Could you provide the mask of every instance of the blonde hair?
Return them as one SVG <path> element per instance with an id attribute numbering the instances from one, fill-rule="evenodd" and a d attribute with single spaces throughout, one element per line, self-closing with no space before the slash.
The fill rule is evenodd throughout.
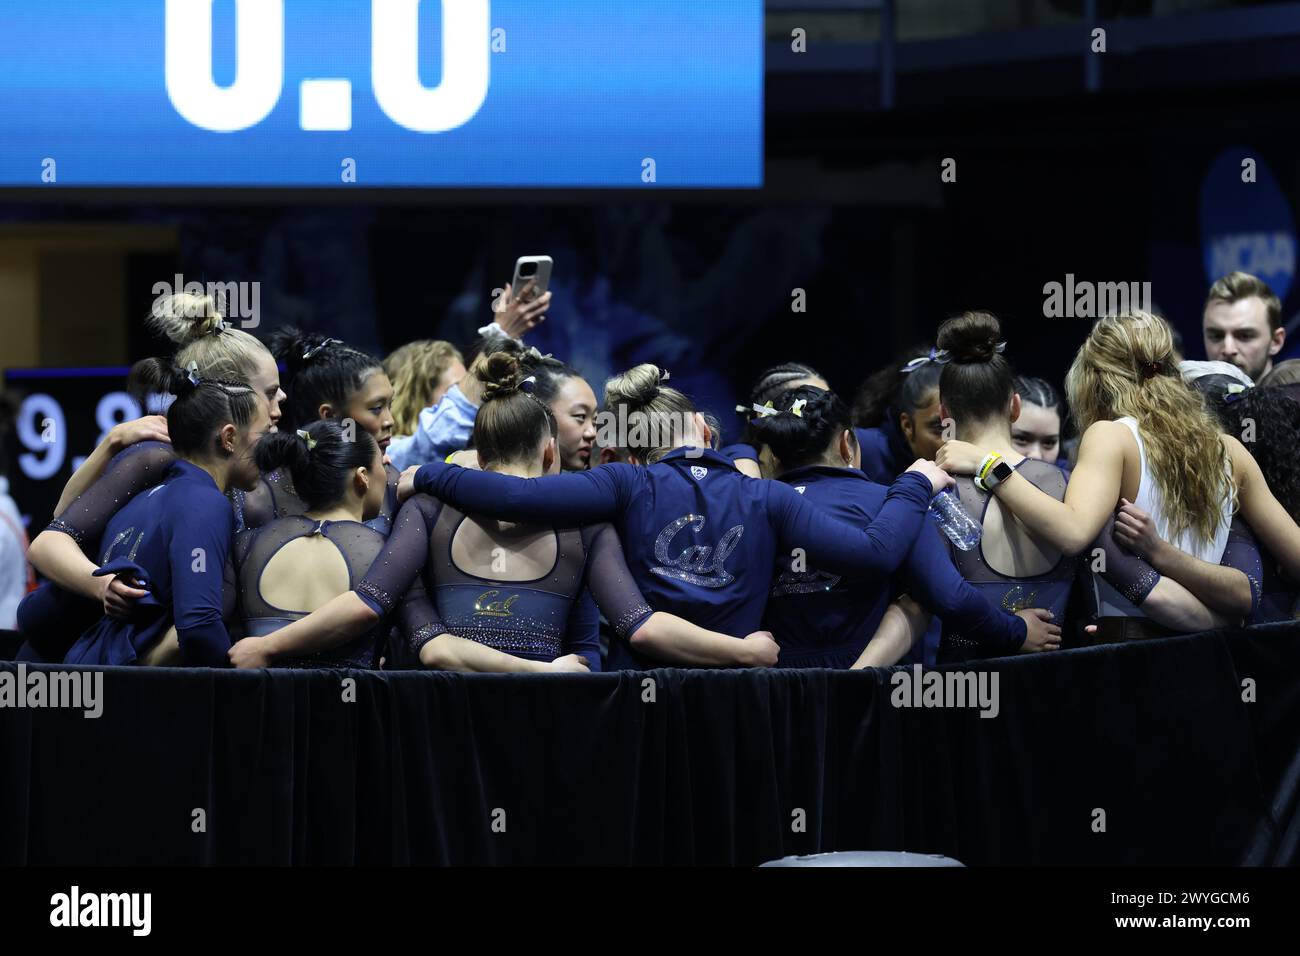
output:
<path id="1" fill-rule="evenodd" d="M 262 342 L 248 333 L 225 324 L 224 317 L 216 300 L 212 297 L 183 292 L 158 298 L 145 322 L 150 330 L 163 335 L 175 344 L 178 350 L 173 361 L 182 369 L 195 362 L 202 377 L 247 383 L 255 376 L 258 364 L 272 355 Z"/>
<path id="2" fill-rule="evenodd" d="M 1226 465 L 1227 449 L 1200 393 L 1185 385 L 1174 362 L 1174 347 L 1170 327 L 1164 320 L 1145 312 L 1137 311 L 1097 320 L 1066 376 L 1065 386 L 1073 417 L 1080 434 L 1096 421 L 1134 417 L 1144 444 L 1147 463 L 1159 491 L 1170 535 L 1176 538 L 1189 530 L 1200 541 L 1212 541 L 1222 521 L 1222 504 L 1225 498 L 1235 499 L 1235 488 Z"/>
<path id="3" fill-rule="evenodd" d="M 618 421 L 620 429 L 626 428 L 626 434 L 621 436 L 620 447 L 646 464 L 654 463 L 680 444 L 683 438 L 683 422 L 696 411 L 692 402 L 682 393 L 663 384 L 668 378 L 668 373 L 652 364 L 641 364 L 608 380 L 605 386 L 604 411 Z"/>
<path id="4" fill-rule="evenodd" d="M 463 362 L 461 354 L 451 343 L 439 340 L 419 340 L 401 346 L 384 359 L 383 367 L 394 388 L 392 411 L 395 435 L 409 435 L 415 431 L 420 411 L 432 405 L 434 393 L 441 378 L 454 362 Z"/>

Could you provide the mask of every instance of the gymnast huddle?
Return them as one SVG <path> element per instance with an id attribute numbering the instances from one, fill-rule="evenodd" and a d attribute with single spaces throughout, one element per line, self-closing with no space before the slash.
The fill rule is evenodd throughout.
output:
<path id="1" fill-rule="evenodd" d="M 1293 618 L 1300 593 L 1300 485 L 1294 459 L 1300 427 L 1300 373 L 1281 362 L 1258 381 L 1225 362 L 1183 362 L 1170 324 L 1140 310 L 1096 320 L 1087 330 L 1060 394 L 1046 381 L 1017 375 L 999 319 L 971 310 L 940 324 L 933 342 L 891 361 L 846 399 L 810 366 L 788 362 L 765 371 L 737 410 L 735 434 L 675 387 L 668 370 L 642 363 L 594 388 L 577 369 L 524 344 L 550 298 L 510 302 L 464 354 L 446 342 L 410 342 L 382 361 L 337 339 L 283 328 L 265 342 L 224 320 L 213 300 L 182 293 L 156 304 L 148 323 L 175 344 L 175 354 L 135 364 L 132 391 L 173 396 L 165 412 L 118 425 L 67 483 L 54 518 L 31 544 L 30 559 L 43 581 L 19 606 L 20 659 L 78 665 L 431 669 L 467 672 L 585 672 L 662 667 L 856 668 L 960 662 Z M 975 542 L 957 542 L 935 520 L 959 505 L 977 528 Z M 1068 452 L 1060 432 L 1066 408 L 1079 438 Z"/>

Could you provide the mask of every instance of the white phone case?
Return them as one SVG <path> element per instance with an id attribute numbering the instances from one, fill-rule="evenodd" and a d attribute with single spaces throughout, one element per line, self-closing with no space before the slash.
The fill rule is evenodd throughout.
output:
<path id="1" fill-rule="evenodd" d="M 511 286 L 516 295 L 531 278 L 536 278 L 536 284 L 529 294 L 530 301 L 543 295 L 548 289 L 553 263 L 551 256 L 527 256 L 521 257 L 517 260 Z"/>

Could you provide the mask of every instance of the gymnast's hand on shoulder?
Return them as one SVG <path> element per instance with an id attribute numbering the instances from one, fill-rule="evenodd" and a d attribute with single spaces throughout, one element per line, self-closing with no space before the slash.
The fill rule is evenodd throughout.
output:
<path id="1" fill-rule="evenodd" d="M 986 456 L 985 451 L 970 443 L 953 439 L 944 443 L 940 448 L 935 459 L 937 465 L 951 474 L 974 475 Z"/>
<path id="2" fill-rule="evenodd" d="M 477 451 L 470 449 L 466 449 L 452 453 L 446 460 L 448 463 L 475 470 L 479 470 L 478 457 Z"/>
<path id="3" fill-rule="evenodd" d="M 932 495 L 936 494 L 946 488 L 955 484 L 954 480 L 951 475 L 933 462 L 923 459 L 917 459 L 912 465 L 908 467 L 907 472 L 915 472 L 928 479 L 931 483 Z"/>
<path id="4" fill-rule="evenodd" d="M 134 444 L 145 441 L 157 441 L 170 443 L 166 416 L 151 415 L 120 423 L 108 431 L 107 438 L 110 447 L 114 453 Z"/>
<path id="5" fill-rule="evenodd" d="M 405 469 L 400 476 L 397 489 L 397 495 L 399 503 L 403 503 L 415 493 L 414 480 L 420 466 L 412 465 Z"/>

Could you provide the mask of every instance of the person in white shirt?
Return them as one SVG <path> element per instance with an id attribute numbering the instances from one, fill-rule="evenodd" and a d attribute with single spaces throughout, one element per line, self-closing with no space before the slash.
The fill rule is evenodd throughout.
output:
<path id="1" fill-rule="evenodd" d="M 32 578 L 32 571 L 27 559 L 28 541 L 22 517 L 15 503 L 8 493 L 8 480 L 0 475 L 0 629 L 15 630 L 17 606 L 27 592 Z"/>

